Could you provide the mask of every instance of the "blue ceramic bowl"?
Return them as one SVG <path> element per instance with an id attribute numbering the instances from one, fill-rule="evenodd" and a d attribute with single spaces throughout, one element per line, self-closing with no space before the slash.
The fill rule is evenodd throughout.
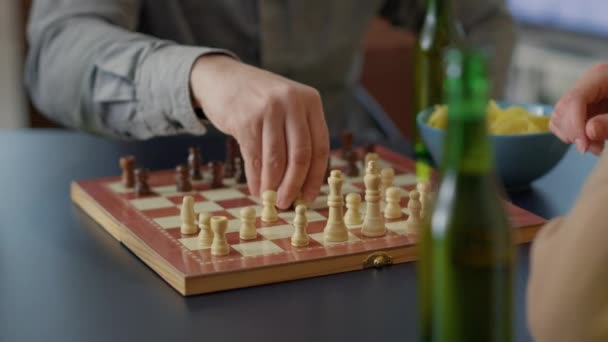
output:
<path id="1" fill-rule="evenodd" d="M 532 182 L 544 175 L 554 167 L 563 157 L 569 146 L 561 141 L 551 132 L 514 135 L 491 135 L 490 139 L 493 149 L 496 172 L 504 187 L 509 191 L 517 191 L 527 189 Z M 418 127 L 423 140 L 436 164 L 440 164 L 443 146 L 444 130 L 432 127 L 427 124 L 429 117 L 435 108 L 430 108 L 419 113 L 416 118 Z M 512 105 L 519 105 L 536 115 L 548 116 L 554 111 L 552 106 L 537 104 L 525 104 L 496 101 L 502 109 Z"/>

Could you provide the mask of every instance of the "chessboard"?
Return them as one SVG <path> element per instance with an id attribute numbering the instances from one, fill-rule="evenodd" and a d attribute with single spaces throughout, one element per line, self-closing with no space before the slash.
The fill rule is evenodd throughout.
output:
<path id="1" fill-rule="evenodd" d="M 272 223 L 262 220 L 264 205 L 261 199 L 251 195 L 246 185 L 234 175 L 219 181 L 214 177 L 215 167 L 201 166 L 201 180 L 192 180 L 184 189 L 175 170 L 153 170 L 146 174 L 147 192 L 143 195 L 119 175 L 103 178 L 73 181 L 71 188 L 72 200 L 118 241 L 122 243 L 177 291 L 185 296 L 307 278 L 363 269 L 382 267 L 416 260 L 417 231 L 408 227 L 409 195 L 418 185 L 413 161 L 387 149 L 377 146 L 374 150 L 376 166 L 379 170 L 392 169 L 391 187 L 401 189 L 398 218 L 385 218 L 383 223 L 386 229 L 381 236 L 371 237 L 363 232 L 361 224 L 347 224 L 347 236 L 343 241 L 329 242 L 324 236 L 330 210 L 328 206 L 329 184 L 324 184 L 317 199 L 305 207 L 303 230 L 307 244 L 298 247 L 292 244 L 297 223 L 302 224 L 302 217 L 296 218 L 295 210 L 276 211 L 276 218 Z M 349 164 L 340 151 L 332 151 L 329 162 L 331 170 L 341 170 L 340 194 L 343 198 L 352 193 L 361 195 L 361 215 L 365 214 L 365 170 L 363 161 L 357 162 L 358 174 L 354 176 Z M 200 243 L 203 230 L 209 233 L 209 226 L 195 225 L 193 231 L 183 231 L 185 197 L 189 198 L 191 212 L 186 218 L 192 220 L 191 216 L 222 217 L 225 223 L 222 233 L 225 254 L 212 253 L 212 245 Z M 545 220 L 506 201 L 509 217 L 518 243 L 530 242 Z M 245 240 L 241 238 L 244 208 L 254 208 L 255 216 L 249 227 L 254 229 L 253 235 Z M 366 151 L 357 147 L 357 155 L 364 155 Z"/>

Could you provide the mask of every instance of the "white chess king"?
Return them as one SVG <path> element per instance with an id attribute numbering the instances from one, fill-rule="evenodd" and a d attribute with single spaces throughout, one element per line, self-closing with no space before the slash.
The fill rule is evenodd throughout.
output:
<path id="1" fill-rule="evenodd" d="M 368 164 L 366 175 L 364 177 L 365 189 L 366 210 L 362 230 L 362 235 L 369 237 L 377 237 L 385 235 L 387 230 L 385 225 L 384 216 L 381 211 L 380 204 L 382 196 L 380 189 L 381 182 L 379 174 L 375 170 L 375 161 L 371 160 Z"/>
<path id="2" fill-rule="evenodd" d="M 348 230 L 344 221 L 343 208 L 343 200 L 341 191 L 343 182 L 342 174 L 340 170 L 332 170 L 328 179 L 330 190 L 327 201 L 327 204 L 329 208 L 329 214 L 326 225 L 324 229 L 324 240 L 330 242 L 343 242 L 348 240 Z"/>

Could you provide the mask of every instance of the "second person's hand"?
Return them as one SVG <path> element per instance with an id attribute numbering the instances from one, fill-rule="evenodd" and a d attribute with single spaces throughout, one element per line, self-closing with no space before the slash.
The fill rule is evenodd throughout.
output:
<path id="1" fill-rule="evenodd" d="M 608 137 L 608 62 L 591 67 L 564 96 L 557 103 L 550 121 L 550 128 L 563 142 L 575 144 L 579 152 L 583 153 L 587 151 L 599 155 L 604 147 L 604 142 Z"/>

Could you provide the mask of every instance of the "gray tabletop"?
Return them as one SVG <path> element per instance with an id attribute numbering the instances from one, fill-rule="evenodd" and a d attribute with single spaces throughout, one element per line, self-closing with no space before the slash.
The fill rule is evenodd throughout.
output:
<path id="1" fill-rule="evenodd" d="M 179 295 L 151 270 L 70 202 L 69 185 L 72 180 L 118 174 L 118 156 L 132 153 L 150 169 L 172 167 L 187 156 L 186 146 L 202 141 L 191 137 L 168 138 L 136 143 L 117 142 L 75 133 L 51 131 L 0 132 L 0 341 L 181 341 L 204 340 L 231 341 L 416 341 L 416 267 L 412 262 L 378 270 L 367 270 L 185 298 Z M 571 151 L 552 172 L 535 183 L 530 191 L 512 196 L 515 202 L 548 219 L 568 211 L 596 158 Z M 525 321 L 524 300 L 528 270 L 527 246 L 521 246 L 517 282 L 517 341 L 530 341 Z M 224 152 L 219 148 L 203 148 L 204 158 L 218 159 Z M 208 144 L 222 145 L 219 137 L 210 137 Z"/>

